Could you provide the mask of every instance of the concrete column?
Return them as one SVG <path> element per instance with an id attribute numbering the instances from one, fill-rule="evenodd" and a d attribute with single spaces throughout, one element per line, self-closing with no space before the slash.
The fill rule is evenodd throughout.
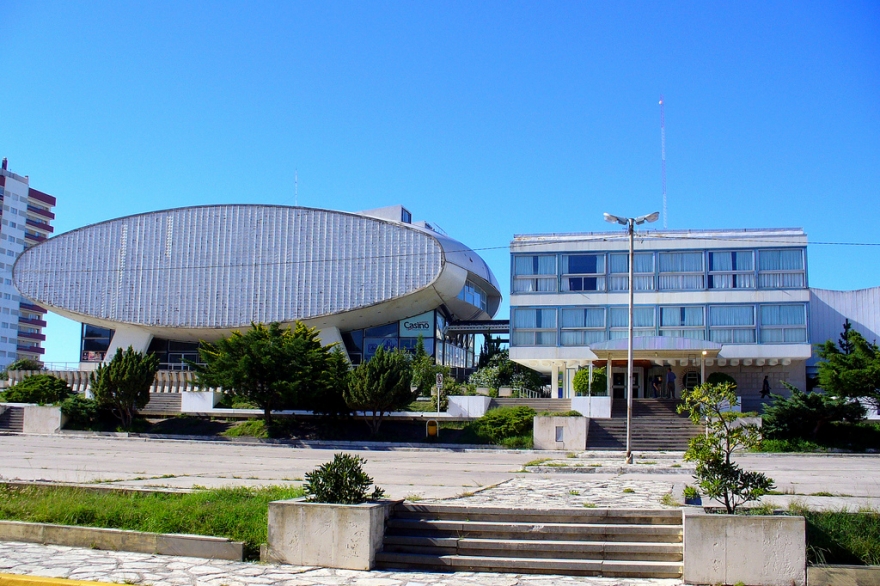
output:
<path id="1" fill-rule="evenodd" d="M 609 398 L 613 398 L 612 367 L 612 361 L 609 357 L 606 362 L 606 373 L 607 391 L 607 395 Z"/>
<path id="2" fill-rule="evenodd" d="M 551 398 L 558 398 L 559 380 L 559 363 L 553 361 L 551 368 Z"/>

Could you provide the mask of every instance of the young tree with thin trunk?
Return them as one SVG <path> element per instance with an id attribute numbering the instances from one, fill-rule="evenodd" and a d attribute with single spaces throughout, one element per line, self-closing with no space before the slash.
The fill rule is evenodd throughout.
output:
<path id="1" fill-rule="evenodd" d="M 127 350 L 118 349 L 110 362 L 99 366 L 90 376 L 91 390 L 98 404 L 110 408 L 111 412 L 120 420 L 124 429 L 130 429 L 134 418 L 139 410 L 146 406 L 149 401 L 149 390 L 153 383 L 159 367 L 159 358 L 154 354 L 146 354 L 135 350 L 130 345 Z"/>
<path id="2" fill-rule="evenodd" d="M 409 355 L 399 350 L 386 351 L 380 346 L 375 355 L 368 361 L 361 364 L 352 371 L 345 395 L 346 404 L 352 409 L 363 411 L 372 415 L 367 421 L 372 435 L 377 434 L 383 419 L 389 412 L 408 406 L 418 395 L 411 390 L 412 372 Z"/>

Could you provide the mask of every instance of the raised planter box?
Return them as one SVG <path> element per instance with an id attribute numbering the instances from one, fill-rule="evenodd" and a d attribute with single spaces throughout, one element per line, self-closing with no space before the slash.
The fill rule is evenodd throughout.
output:
<path id="1" fill-rule="evenodd" d="M 583 416 L 594 419 L 604 419 L 611 418 L 612 398 L 605 396 L 581 396 L 571 398 L 571 408 L 581 413 Z"/>
<path id="2" fill-rule="evenodd" d="M 701 510 L 684 509 L 683 514 L 683 577 L 686 584 L 734 584 L 739 582 L 753 586 L 806 586 L 806 551 L 805 518 L 796 516 L 708 514 Z"/>
<path id="3" fill-rule="evenodd" d="M 359 570 L 369 570 L 374 567 L 376 554 L 383 546 L 385 522 L 395 501 L 383 501 L 353 505 L 310 503 L 302 498 L 269 503 L 268 530 L 268 542 L 265 561 L 297 565 Z"/>
<path id="4" fill-rule="evenodd" d="M 488 409 L 491 401 L 490 396 L 448 396 L 448 403 L 447 412 L 450 416 L 457 417 L 467 417 L 478 418 L 483 416 Z"/>

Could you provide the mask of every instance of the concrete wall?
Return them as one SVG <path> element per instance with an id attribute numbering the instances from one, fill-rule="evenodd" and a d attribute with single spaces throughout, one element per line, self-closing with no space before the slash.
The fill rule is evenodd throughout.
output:
<path id="1" fill-rule="evenodd" d="M 60 407 L 52 406 L 24 405 L 23 428 L 23 433 L 40 434 L 50 434 L 57 433 L 62 428 L 66 418 L 61 413 Z"/>
<path id="2" fill-rule="evenodd" d="M 603 397 L 571 397 L 571 408 L 579 412 L 584 416 L 590 418 L 602 419 L 611 418 L 611 413 L 612 401 L 611 397 L 605 396 Z"/>
<path id="3" fill-rule="evenodd" d="M 209 558 L 239 561 L 243 560 L 243 543 L 217 537 L 204 536 L 148 533 L 124 530 L 8 521 L 0 521 L 0 540 L 59 545 L 116 551 L 125 551 L 154 554 Z"/>
<path id="4" fill-rule="evenodd" d="M 222 399 L 223 393 L 210 391 L 183 391 L 181 394 L 181 413 L 203 413 L 210 412 L 219 402 Z"/>
<path id="5" fill-rule="evenodd" d="M 584 417 L 534 417 L 534 449 L 541 450 L 571 450 L 582 451 L 586 449 L 589 419 Z M 561 441 L 557 441 L 561 433 Z"/>
<path id="6" fill-rule="evenodd" d="M 306 502 L 302 499 L 274 501 L 269 506 L 267 561 L 306 566 L 315 566 L 359 570 L 370 570 L 374 567 L 376 553 L 382 548 L 384 536 L 384 525 L 394 501 L 348 505 Z"/>
<path id="7" fill-rule="evenodd" d="M 803 517 L 787 516 L 760 516 L 707 514 L 701 510 L 692 511 L 685 509 L 684 514 L 684 533 L 683 538 L 684 566 L 683 578 L 686 584 L 733 584 L 738 582 L 758 586 L 806 586 L 806 562 L 805 521 Z"/>
<path id="8" fill-rule="evenodd" d="M 491 401 L 491 397 L 479 395 L 480 396 L 449 396 L 447 412 L 450 416 L 457 417 L 469 417 L 478 418 L 483 416 L 487 411 Z"/>

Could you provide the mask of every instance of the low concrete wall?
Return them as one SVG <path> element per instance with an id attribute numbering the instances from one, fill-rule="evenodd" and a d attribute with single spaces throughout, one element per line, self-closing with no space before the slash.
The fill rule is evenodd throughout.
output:
<path id="1" fill-rule="evenodd" d="M 210 412 L 219 403 L 223 396 L 222 392 L 204 391 L 181 391 L 181 413 L 201 413 Z"/>
<path id="2" fill-rule="evenodd" d="M 549 417 L 534 417 L 534 450 L 571 450 L 582 451 L 586 449 L 589 419 L 582 417 Z"/>
<path id="3" fill-rule="evenodd" d="M 483 416 L 487 411 L 491 401 L 491 397 L 479 395 L 481 396 L 449 396 L 447 412 L 450 416 L 457 417 L 469 417 L 478 418 Z"/>
<path id="4" fill-rule="evenodd" d="M 683 561 L 683 577 L 686 584 L 734 584 L 738 582 L 756 586 L 806 586 L 806 555 L 805 518 L 795 516 L 775 516 L 708 514 L 701 510 L 684 509 Z"/>
<path id="5" fill-rule="evenodd" d="M 239 561 L 243 560 L 243 543 L 222 538 L 206 536 L 149 533 L 112 529 L 70 526 L 10 521 L 0 521 L 0 541 L 15 541 L 91 548 L 95 549 L 193 557 Z"/>
<path id="6" fill-rule="evenodd" d="M 393 501 L 347 505 L 306 502 L 303 498 L 269 503 L 267 561 L 305 566 L 314 566 L 358 570 L 369 570 L 373 568 L 376 554 L 383 546 L 385 522 L 388 517 Z"/>
<path id="7" fill-rule="evenodd" d="M 807 581 L 811 586 L 820 585 L 849 586 L 880 586 L 880 566 L 826 565 L 828 566 L 809 566 L 807 570 Z"/>
<path id="8" fill-rule="evenodd" d="M 60 407 L 51 406 L 27 405 L 24 407 L 23 422 L 23 433 L 40 434 L 51 434 L 59 432 L 62 429 L 66 419 L 61 412 Z"/>
<path id="9" fill-rule="evenodd" d="M 579 412 L 585 417 L 597 419 L 604 419 L 611 418 L 611 414 L 612 398 L 607 396 L 597 397 L 593 396 L 589 397 L 571 397 L 571 409 Z"/>

